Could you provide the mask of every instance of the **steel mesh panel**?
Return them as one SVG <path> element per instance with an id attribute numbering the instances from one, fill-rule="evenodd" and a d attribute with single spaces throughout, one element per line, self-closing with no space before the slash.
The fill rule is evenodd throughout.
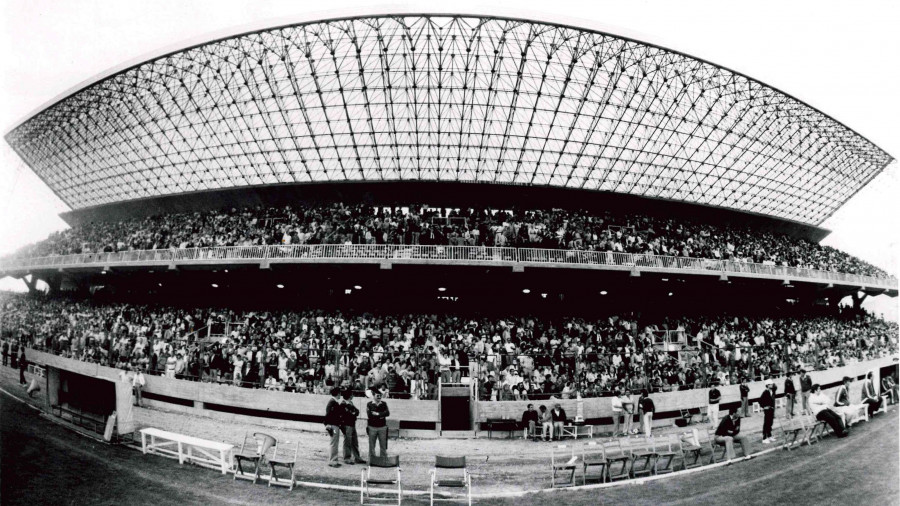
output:
<path id="1" fill-rule="evenodd" d="M 41 111 L 6 135 L 8 142 L 65 203 L 76 209 L 129 200 L 203 190 L 283 183 L 402 180 L 459 181 L 582 188 L 708 204 L 819 225 L 892 160 L 887 153 L 821 112 L 745 76 L 669 50 L 597 32 L 530 21 L 476 17 L 388 16 L 337 20 L 277 28 L 216 41 L 149 61 L 97 82 Z"/>

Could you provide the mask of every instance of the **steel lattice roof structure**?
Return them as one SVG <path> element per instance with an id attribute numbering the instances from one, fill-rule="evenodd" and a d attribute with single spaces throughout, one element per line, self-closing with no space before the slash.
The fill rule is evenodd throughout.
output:
<path id="1" fill-rule="evenodd" d="M 29 117 L 5 136 L 10 145 L 67 205 L 76 210 L 140 199 L 243 186 L 348 181 L 448 181 L 580 188 L 711 205 L 814 225 L 821 223 L 892 161 L 892 157 L 856 132 L 809 105 L 740 73 L 666 48 L 592 30 L 528 20 L 473 16 L 388 15 L 329 20 L 271 28 L 208 42 L 149 60 L 93 82 Z"/>

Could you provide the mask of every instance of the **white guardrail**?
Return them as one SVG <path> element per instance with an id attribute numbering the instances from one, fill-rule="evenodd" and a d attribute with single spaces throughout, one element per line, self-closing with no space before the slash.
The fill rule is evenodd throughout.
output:
<path id="1" fill-rule="evenodd" d="M 893 290 L 897 288 L 897 277 L 884 278 L 802 268 L 723 260 L 610 252 L 526 248 L 462 246 L 406 245 L 349 245 L 320 244 L 316 245 L 282 245 L 143 250 L 101 253 L 92 253 L 0 260 L 0 272 L 61 268 L 139 264 L 163 264 L 220 263 L 224 261 L 269 261 L 273 263 L 298 263 L 328 260 L 409 261 L 412 263 L 435 261 L 451 263 L 470 263 L 561 265 L 608 267 L 614 269 L 636 269 L 640 271 L 697 272 L 773 277 L 797 280 L 805 279 L 833 283 L 848 284 Z"/>

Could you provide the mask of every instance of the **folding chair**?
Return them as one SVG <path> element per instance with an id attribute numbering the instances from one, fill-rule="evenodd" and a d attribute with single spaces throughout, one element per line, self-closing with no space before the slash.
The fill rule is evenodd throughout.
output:
<path id="1" fill-rule="evenodd" d="M 818 432 L 822 429 L 824 424 L 810 415 L 806 415 L 801 421 L 803 424 L 803 430 L 800 445 L 804 443 L 811 445 L 817 443 L 819 439 Z"/>
<path id="2" fill-rule="evenodd" d="M 681 448 L 682 456 L 682 466 L 685 470 L 690 468 L 699 467 L 703 465 L 701 458 L 703 447 L 700 443 L 698 433 L 695 428 L 693 431 L 687 432 L 677 436 Z"/>
<path id="3" fill-rule="evenodd" d="M 653 474 L 664 474 L 673 472 L 675 459 L 681 454 L 680 450 L 676 451 L 675 448 L 680 446 L 680 442 L 677 436 L 673 434 L 666 438 L 658 437 L 653 439 L 654 447 L 654 451 L 656 455 L 656 459 Z"/>
<path id="4" fill-rule="evenodd" d="M 801 437 L 805 430 L 803 420 L 799 417 L 795 419 L 790 419 L 785 423 L 781 423 L 781 429 L 785 439 L 785 443 L 781 448 L 789 451 L 794 444 L 801 445 L 803 441 Z M 801 438 L 800 442 L 797 438 Z"/>
<path id="5" fill-rule="evenodd" d="M 607 461 L 602 443 L 597 441 L 589 441 L 582 446 L 583 485 L 586 484 L 589 469 L 592 467 L 600 467 L 600 472 L 599 478 L 602 484 L 606 479 L 608 461 Z"/>
<path id="6" fill-rule="evenodd" d="M 724 461 L 727 459 L 727 450 L 724 445 L 720 445 L 715 442 L 715 437 L 708 427 L 706 430 L 707 439 L 706 440 L 708 443 L 711 450 L 711 454 L 709 463 L 711 464 Z M 719 448 L 723 449 L 720 456 L 717 451 Z"/>
<path id="7" fill-rule="evenodd" d="M 631 452 L 631 466 L 630 473 L 632 477 L 637 477 L 645 475 L 652 475 L 654 470 L 657 457 L 654 449 L 653 436 L 645 438 L 635 438 L 628 442 Z"/>
<path id="8" fill-rule="evenodd" d="M 621 440 L 617 439 L 612 439 L 602 444 L 604 452 L 607 462 L 607 481 L 613 481 L 619 479 L 625 479 L 629 478 L 631 456 L 628 451 L 628 447 L 623 447 Z"/>
<path id="9" fill-rule="evenodd" d="M 466 466 L 466 457 L 453 457 L 435 456 L 435 466 L 431 471 L 431 481 L 430 492 L 431 504 L 433 505 L 435 500 L 434 495 L 435 487 L 458 488 L 465 488 L 467 503 L 471 506 L 471 477 Z M 438 469 L 462 470 L 462 475 L 454 475 L 450 477 L 438 478 Z"/>
<path id="10" fill-rule="evenodd" d="M 370 497 L 373 492 L 393 492 L 393 489 L 381 488 L 375 488 L 370 491 L 369 485 L 388 485 L 392 486 L 396 485 L 397 501 L 398 506 L 402 503 L 402 494 L 401 471 L 399 463 L 399 456 L 396 455 L 392 456 L 370 456 L 368 465 L 361 472 L 360 500 L 360 504 L 365 504 L 365 500 Z M 372 476 L 373 469 L 386 470 L 389 471 L 374 471 L 381 476 L 375 477 Z M 392 469 L 396 469 L 396 478 L 393 477 Z"/>
<path id="11" fill-rule="evenodd" d="M 276 444 L 276 439 L 269 435 L 262 433 L 255 433 L 251 436 L 249 433 L 245 433 L 244 439 L 238 453 L 234 455 L 235 468 L 234 471 L 234 480 L 241 479 L 253 480 L 254 485 L 259 478 L 261 465 L 266 459 L 266 455 Z M 249 465 L 253 467 L 252 473 L 248 470 L 243 469 L 245 464 Z"/>
<path id="12" fill-rule="evenodd" d="M 574 446 L 570 445 L 555 445 L 551 452 L 551 488 L 557 487 L 557 474 L 562 473 L 564 477 L 568 472 L 568 480 L 558 484 L 561 486 L 571 486 L 575 485 L 574 477 L 577 464 L 577 457 L 574 452 Z"/>
<path id="13" fill-rule="evenodd" d="M 276 443 L 275 449 L 273 455 L 269 460 L 271 472 L 268 484 L 269 488 L 273 485 L 280 486 L 288 486 L 289 490 L 293 490 L 296 482 L 295 475 L 295 466 L 299 453 L 299 441 L 295 442 L 286 441 Z M 288 478 L 279 478 L 277 474 L 278 468 L 284 468 L 287 472 Z"/>

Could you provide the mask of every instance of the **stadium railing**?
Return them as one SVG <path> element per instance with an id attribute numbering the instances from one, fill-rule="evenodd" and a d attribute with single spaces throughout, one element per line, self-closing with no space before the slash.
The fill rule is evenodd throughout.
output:
<path id="1" fill-rule="evenodd" d="M 307 262 L 322 259 L 388 261 L 436 261 L 467 263 L 476 262 L 480 263 L 595 266 L 617 269 L 626 269 L 713 273 L 760 276 L 798 280 L 802 279 L 863 285 L 894 290 L 897 286 L 897 277 L 882 278 L 831 271 L 726 260 L 615 252 L 507 247 L 374 244 L 317 244 L 304 245 L 231 246 L 225 247 L 145 250 L 64 255 L 29 258 L 11 258 L 0 260 L 0 270 L 8 271 L 47 268 L 77 267 L 91 265 L 111 266 L 133 264 L 204 263 L 222 261 L 246 261 Z"/>

